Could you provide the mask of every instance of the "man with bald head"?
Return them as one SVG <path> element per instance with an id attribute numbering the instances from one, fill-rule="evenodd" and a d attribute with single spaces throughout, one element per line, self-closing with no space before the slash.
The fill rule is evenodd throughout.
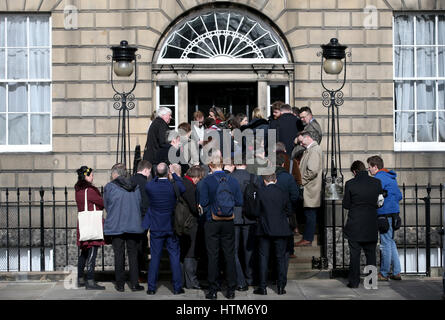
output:
<path id="1" fill-rule="evenodd" d="M 180 179 L 174 171 L 172 165 L 170 167 L 164 162 L 158 164 L 155 168 L 156 177 L 145 185 L 145 191 L 148 196 L 150 205 L 144 218 L 143 224 L 143 228 L 150 231 L 150 239 L 151 259 L 148 272 L 148 287 L 147 294 L 152 295 L 156 294 L 159 266 L 163 247 L 165 242 L 169 256 L 172 272 L 173 292 L 175 295 L 184 293 L 181 268 L 180 263 L 180 253 L 179 240 L 173 229 L 172 217 L 177 202 L 174 184 L 181 195 L 185 191 L 185 187 Z"/>

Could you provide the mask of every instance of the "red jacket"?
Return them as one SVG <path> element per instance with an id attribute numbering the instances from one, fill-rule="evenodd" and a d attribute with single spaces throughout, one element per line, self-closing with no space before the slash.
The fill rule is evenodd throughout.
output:
<path id="1" fill-rule="evenodd" d="M 76 183 L 75 188 L 75 197 L 79 213 L 80 212 L 85 210 L 84 204 L 85 198 L 85 189 L 88 188 L 87 195 L 87 206 L 88 210 L 94 210 L 94 203 L 96 206 L 96 210 L 103 210 L 104 206 L 104 202 L 99 190 L 94 186 L 85 180 L 81 180 Z M 79 230 L 77 224 L 77 245 L 82 249 L 86 249 L 95 246 L 101 246 L 105 244 L 104 240 L 84 241 L 79 241 Z"/>

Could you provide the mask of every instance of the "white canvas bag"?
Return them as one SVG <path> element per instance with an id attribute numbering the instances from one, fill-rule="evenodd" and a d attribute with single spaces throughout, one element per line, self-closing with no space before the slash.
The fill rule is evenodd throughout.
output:
<path id="1" fill-rule="evenodd" d="M 96 207 L 94 203 L 94 211 L 88 211 L 87 200 L 87 189 L 85 189 L 85 200 L 84 211 L 78 212 L 79 239 L 79 241 L 103 240 L 103 221 L 102 223 L 103 215 L 103 210 L 96 210 Z"/>

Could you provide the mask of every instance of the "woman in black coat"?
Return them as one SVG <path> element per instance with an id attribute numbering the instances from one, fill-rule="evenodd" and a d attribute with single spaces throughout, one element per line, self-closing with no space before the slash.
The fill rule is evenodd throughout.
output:
<path id="1" fill-rule="evenodd" d="M 360 281 L 360 254 L 362 248 L 366 257 L 366 265 L 376 265 L 376 247 L 378 235 L 377 218 L 377 204 L 379 195 L 383 193 L 380 180 L 369 176 L 362 161 L 354 161 L 351 167 L 354 178 L 346 182 L 343 203 L 343 207 L 348 210 L 348 219 L 344 229 L 344 233 L 349 242 L 350 256 L 349 281 L 348 287 L 353 288 L 357 288 Z"/>

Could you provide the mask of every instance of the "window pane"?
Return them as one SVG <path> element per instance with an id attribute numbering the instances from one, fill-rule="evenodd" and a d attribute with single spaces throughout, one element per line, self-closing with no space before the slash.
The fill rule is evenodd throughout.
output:
<path id="1" fill-rule="evenodd" d="M 395 77 L 414 77 L 414 48 L 396 47 L 395 50 Z"/>
<path id="2" fill-rule="evenodd" d="M 26 47 L 27 43 L 26 26 L 26 17 L 17 15 L 11 15 L 7 17 L 7 27 L 8 47 Z"/>
<path id="3" fill-rule="evenodd" d="M 443 47 L 439 47 L 438 50 L 439 71 L 439 77 L 445 77 L 445 48 Z M 445 33 L 445 30 L 444 31 Z"/>
<path id="4" fill-rule="evenodd" d="M 438 104 L 439 109 L 444 110 L 445 110 L 445 81 L 438 81 L 438 94 L 439 102 L 438 100 L 439 106 Z"/>
<path id="5" fill-rule="evenodd" d="M 31 84 L 30 89 L 30 108 L 31 112 L 50 112 L 50 105 L 51 101 L 50 96 L 50 83 L 38 83 L 36 84 Z"/>
<path id="6" fill-rule="evenodd" d="M 30 26 L 29 24 L 30 38 L 30 46 L 49 46 L 49 18 L 46 16 L 30 16 L 29 20 Z"/>
<path id="7" fill-rule="evenodd" d="M 438 42 L 439 45 L 445 45 L 445 17 L 444 15 L 440 15 L 438 21 Z"/>
<path id="8" fill-rule="evenodd" d="M 416 45 L 435 45 L 435 15 L 420 15 L 416 17 L 417 21 L 416 30 Z"/>
<path id="9" fill-rule="evenodd" d="M 6 110 L 6 86 L 4 84 L 0 84 L 0 112 L 5 112 Z M 1 135 L 1 131 L 0 133 Z"/>
<path id="10" fill-rule="evenodd" d="M 0 145 L 2 145 L 6 144 L 6 115 L 4 114 L 0 114 Z"/>
<path id="11" fill-rule="evenodd" d="M 5 45 L 5 16 L 0 15 L 0 47 L 4 47 Z"/>
<path id="12" fill-rule="evenodd" d="M 419 47 L 417 50 L 417 76 L 420 77 L 432 77 L 436 76 L 436 63 L 435 48 L 431 47 Z"/>
<path id="13" fill-rule="evenodd" d="M 15 145 L 19 145 L 28 144 L 28 119 L 27 114 L 10 114 L 9 117 L 9 124 L 8 122 L 9 128 L 8 133 L 9 135 L 8 140 L 8 144 Z"/>
<path id="14" fill-rule="evenodd" d="M 417 109 L 420 110 L 436 110 L 435 87 L 435 81 L 418 81 L 417 84 Z"/>
<path id="15" fill-rule="evenodd" d="M 436 112 L 419 112 L 417 115 L 417 142 L 437 142 L 436 131 Z"/>
<path id="16" fill-rule="evenodd" d="M 396 117 L 395 122 L 396 132 L 395 137 L 396 135 L 396 142 L 413 142 L 414 140 L 414 112 L 396 112 Z"/>
<path id="17" fill-rule="evenodd" d="M 8 79 L 27 79 L 27 49 L 8 49 Z"/>
<path id="18" fill-rule="evenodd" d="M 394 90 L 395 88 L 395 106 L 396 110 L 414 110 L 414 81 L 397 81 L 396 80 Z"/>
<path id="19" fill-rule="evenodd" d="M 445 142 L 445 112 L 439 112 L 439 141 L 441 142 Z"/>
<path id="20" fill-rule="evenodd" d="M 394 28 L 394 41 L 395 45 L 414 45 L 414 31 L 413 16 L 402 15 L 400 16 L 396 16 L 394 20 L 395 25 Z"/>
<path id="21" fill-rule="evenodd" d="M 30 79 L 50 79 L 50 58 L 49 49 L 30 49 L 30 60 L 29 64 L 30 68 Z"/>
<path id="22" fill-rule="evenodd" d="M 174 97 L 175 91 L 175 86 L 171 85 L 172 86 L 160 86 L 160 105 L 174 105 L 175 103 L 175 95 Z"/>
<path id="23" fill-rule="evenodd" d="M 271 104 L 277 101 L 280 101 L 285 102 L 285 86 L 283 85 L 271 85 L 270 88 L 270 102 Z"/>
<path id="24" fill-rule="evenodd" d="M 32 131 L 31 140 L 31 144 L 50 144 L 50 116 L 48 115 L 31 115 L 31 133 Z"/>
<path id="25" fill-rule="evenodd" d="M 5 51 L 4 49 L 0 49 L 0 79 L 4 79 L 5 77 Z"/>
<path id="26" fill-rule="evenodd" d="M 8 111 L 11 112 L 26 112 L 28 111 L 27 104 L 28 99 L 27 98 L 27 85 L 25 84 L 11 84 L 7 87 L 9 88 L 8 95 Z"/>

